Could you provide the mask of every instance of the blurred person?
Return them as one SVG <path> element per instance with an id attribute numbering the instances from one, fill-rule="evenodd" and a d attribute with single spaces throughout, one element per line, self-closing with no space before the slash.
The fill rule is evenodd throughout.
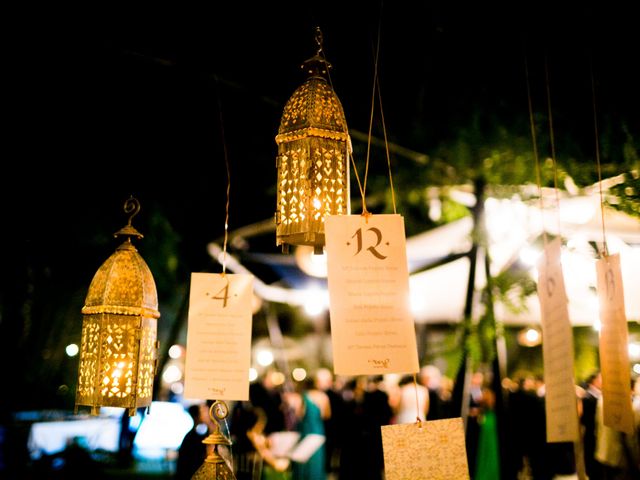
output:
<path id="1" fill-rule="evenodd" d="M 442 396 L 442 375 L 440 369 L 433 365 L 425 365 L 420 369 L 419 376 L 419 380 L 420 384 L 427 388 L 429 397 L 428 402 L 428 407 L 427 420 L 433 420 L 445 418 L 444 408 Z"/>
<path id="2" fill-rule="evenodd" d="M 483 388 L 478 419 L 479 430 L 476 461 L 475 466 L 474 480 L 495 480 L 500 478 L 500 454 L 496 415 L 494 410 L 496 400 L 495 393 L 489 388 Z"/>
<path id="3" fill-rule="evenodd" d="M 187 410 L 193 421 L 193 426 L 189 432 L 184 437 L 178 450 L 178 454 L 175 477 L 176 480 L 190 480 L 193 475 L 203 463 L 207 455 L 207 446 L 201 442 L 207 437 L 209 430 L 208 422 L 209 416 L 208 408 L 206 403 L 190 405 Z"/>
<path id="4" fill-rule="evenodd" d="M 335 389 L 333 373 L 329 369 L 321 368 L 315 372 L 315 388 L 325 393 L 329 400 L 330 416 L 324 419 L 325 434 L 326 438 L 325 449 L 326 454 L 325 459 L 326 465 L 325 465 L 327 473 L 337 472 L 339 464 L 341 442 L 343 429 L 349 427 L 344 425 L 344 401 L 341 394 Z"/>
<path id="5" fill-rule="evenodd" d="M 597 404 L 602 395 L 602 379 L 601 374 L 598 370 L 587 377 L 584 386 L 584 392 L 582 400 L 582 413 L 580 420 L 583 430 L 583 441 L 585 466 L 588 477 L 592 479 L 597 479 L 602 478 L 602 467 L 595 457 L 596 439 L 596 416 Z"/>
<path id="6" fill-rule="evenodd" d="M 318 391 L 310 395 L 306 387 L 313 384 L 313 380 L 308 378 L 308 382 L 299 382 L 297 391 L 286 391 L 283 395 L 286 404 L 294 413 L 297 420 L 295 429 L 300 435 L 301 442 L 307 434 L 325 435 L 324 428 L 322 409 L 328 408 L 329 402 L 327 396 Z M 325 461 L 325 446 L 323 443 L 305 463 L 292 462 L 292 480 L 326 480 Z M 331 414 L 326 410 L 324 414 Z"/>
<path id="7" fill-rule="evenodd" d="M 397 387 L 389 395 L 389 402 L 393 412 L 393 423 L 398 424 L 415 423 L 418 419 L 424 422 L 427 418 L 429 407 L 429 393 L 426 387 L 413 381 L 415 375 L 409 374 L 403 376 L 399 381 Z"/>
<path id="8" fill-rule="evenodd" d="M 640 408 L 634 408 L 640 404 L 633 402 L 634 382 L 632 381 L 630 388 L 633 412 L 633 432 L 629 434 L 618 431 L 604 425 L 603 406 L 603 398 L 599 397 L 596 409 L 596 443 L 595 458 L 602 464 L 603 480 L 637 480 L 640 476 Z"/>

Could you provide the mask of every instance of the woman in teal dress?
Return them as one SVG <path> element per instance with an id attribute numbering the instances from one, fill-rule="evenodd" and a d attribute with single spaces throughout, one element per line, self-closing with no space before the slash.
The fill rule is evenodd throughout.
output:
<path id="1" fill-rule="evenodd" d="M 301 442 L 307 434 L 316 434 L 325 435 L 323 419 L 319 408 L 309 397 L 307 393 L 300 394 L 302 402 L 302 409 L 301 416 L 296 427 L 296 431 L 300 433 Z M 292 462 L 292 466 L 293 480 L 326 480 L 325 463 L 325 447 L 324 443 L 309 459 L 306 463 Z"/>

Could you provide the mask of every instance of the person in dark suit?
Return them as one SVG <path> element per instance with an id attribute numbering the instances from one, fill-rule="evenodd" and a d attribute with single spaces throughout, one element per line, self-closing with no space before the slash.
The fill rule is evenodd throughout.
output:
<path id="1" fill-rule="evenodd" d="M 600 372 L 593 372 L 586 380 L 584 385 L 585 393 L 582 400 L 583 410 L 582 415 L 580 420 L 583 427 L 583 436 L 585 467 L 587 474 L 590 479 L 597 479 L 602 478 L 603 473 L 601 464 L 595 459 L 596 437 L 596 411 L 598 400 L 602 395 L 601 391 L 602 381 Z"/>

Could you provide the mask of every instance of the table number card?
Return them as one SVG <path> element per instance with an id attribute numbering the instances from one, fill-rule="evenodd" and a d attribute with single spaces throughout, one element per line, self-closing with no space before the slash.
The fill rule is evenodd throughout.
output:
<path id="1" fill-rule="evenodd" d="M 386 480 L 415 480 L 419 479 L 440 480 L 464 480 L 470 478 L 469 474 L 465 444 L 465 435 L 461 418 L 454 418 L 417 423 L 381 426 Z"/>
<path id="2" fill-rule="evenodd" d="M 634 421 L 631 400 L 631 394 L 628 349 L 628 328 L 624 305 L 624 297 L 619 254 L 602 257 L 596 262 L 597 278 L 597 288 L 600 307 L 601 328 L 599 345 L 602 380 L 603 408 L 604 424 L 616 430 L 631 434 L 634 430 Z"/>
<path id="3" fill-rule="evenodd" d="M 545 247 L 544 254 L 538 265 L 539 276 L 538 281 L 538 295 L 541 307 L 543 334 L 543 358 L 545 389 L 545 402 L 547 437 L 547 442 L 576 442 L 579 437 L 579 431 L 574 374 L 574 356 L 572 328 L 568 312 L 568 299 L 566 293 L 561 263 L 561 240 L 557 238 Z"/>
<path id="4" fill-rule="evenodd" d="M 325 226 L 333 355 L 335 373 L 346 375 L 360 375 L 394 373 L 413 373 L 419 370 L 414 322 L 409 307 L 409 288 L 404 221 L 400 215 L 328 216 Z"/>
<path id="5" fill-rule="evenodd" d="M 185 398 L 215 399 L 224 400 L 249 400 L 249 379 L 252 312 L 253 276 L 242 274 L 224 274 L 192 273 L 191 282 L 186 353 L 185 378 Z"/>

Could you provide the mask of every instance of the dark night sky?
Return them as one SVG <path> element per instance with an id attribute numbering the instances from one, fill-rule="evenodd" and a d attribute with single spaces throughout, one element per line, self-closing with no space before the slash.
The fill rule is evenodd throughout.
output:
<path id="1" fill-rule="evenodd" d="M 180 265 L 177 275 L 208 268 L 205 244 L 222 234 L 226 182 L 221 141 L 220 112 L 232 171 L 231 229 L 273 216 L 275 205 L 275 136 L 284 104 L 303 79 L 298 66 L 314 53 L 312 30 L 318 24 L 324 32 L 326 55 L 335 67 L 331 76 L 351 129 L 368 131 L 373 73 L 372 51 L 380 17 L 379 2 L 284 2 L 212 2 L 206 7 L 97 3 L 77 9 L 59 6 L 15 12 L 5 18 L 10 34 L 5 65 L 8 122 L 3 174 L 4 260 L 1 327 L 15 335 L 32 285 L 51 290 L 49 302 L 57 311 L 66 310 L 60 299 L 70 291 L 80 299 L 98 265 L 116 248 L 109 235 L 125 223 L 120 206 L 131 193 L 141 199 L 143 211 L 135 223 L 147 236 L 145 248 L 162 250 L 162 242 L 168 238 Z M 528 54 L 537 107 L 543 109 L 543 58 L 547 54 L 553 88 L 559 135 L 573 135 L 588 148 L 593 143 L 589 61 L 592 57 L 602 115 L 615 121 L 623 117 L 639 134 L 638 47 L 636 19 L 631 2 L 518 2 L 385 1 L 381 26 L 380 78 L 388 133 L 392 141 L 424 154 L 468 121 L 469 111 L 498 112 L 506 120 L 527 114 L 524 59 Z M 37 329 L 49 323 L 51 313 L 45 305 L 30 317 Z M 413 168 L 411 162 L 398 160 L 398 168 Z M 164 223 L 152 215 L 161 211 Z M 79 325 L 79 316 L 69 321 Z"/>

